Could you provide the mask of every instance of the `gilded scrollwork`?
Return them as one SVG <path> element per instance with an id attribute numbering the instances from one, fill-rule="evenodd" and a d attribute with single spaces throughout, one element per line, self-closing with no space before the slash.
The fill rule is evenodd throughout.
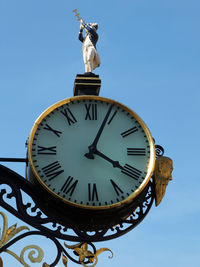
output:
<path id="1" fill-rule="evenodd" d="M 39 246 L 34 245 L 30 245 L 23 248 L 19 256 L 14 252 L 8 249 L 5 249 L 4 251 L 12 256 L 17 260 L 25 267 L 31 267 L 25 261 L 24 257 L 26 252 L 31 249 L 32 250 L 28 253 L 28 257 L 31 263 L 36 263 L 36 262 L 40 263 L 42 260 L 44 256 L 44 252 L 43 251 Z M 2 216 L 3 220 L 3 229 L 1 235 L 0 244 L 0 248 L 2 248 L 4 246 L 19 233 L 24 230 L 30 230 L 27 226 L 23 226 L 17 227 L 17 224 L 11 225 L 13 226 L 8 227 L 8 220 L 6 214 L 0 211 L 0 215 Z M 1 257 L 0 260 L 0 267 L 3 266 L 3 261 Z M 35 256 L 35 253 L 37 253 L 37 256 Z"/>
<path id="2" fill-rule="evenodd" d="M 96 265 L 98 261 L 98 257 L 102 252 L 109 251 L 111 254 L 112 255 L 108 257 L 111 258 L 113 257 L 113 253 L 110 249 L 106 248 L 102 248 L 98 249 L 95 253 L 88 250 L 88 244 L 86 243 L 80 243 L 70 246 L 65 243 L 65 247 L 69 249 L 72 249 L 74 252 L 79 258 L 79 262 L 80 262 L 82 266 L 87 267 L 88 265 L 85 263 L 85 260 L 88 260 L 88 263 L 90 263 L 93 265 L 89 265 L 91 267 L 97 266 Z M 67 266 L 66 264 L 65 266 Z"/>

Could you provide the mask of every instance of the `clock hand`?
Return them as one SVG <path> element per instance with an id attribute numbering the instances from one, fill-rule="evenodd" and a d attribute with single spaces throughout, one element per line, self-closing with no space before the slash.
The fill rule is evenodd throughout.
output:
<path id="1" fill-rule="evenodd" d="M 107 113 L 106 114 L 106 115 L 102 123 L 96 136 L 91 146 L 92 147 L 96 147 L 96 146 L 101 135 L 107 121 L 113 107 L 113 103 L 109 108 Z"/>
<path id="2" fill-rule="evenodd" d="M 89 148 L 89 153 L 86 153 L 85 156 L 90 159 L 94 159 L 94 155 L 93 155 L 95 150 L 100 137 L 107 121 L 112 109 L 114 105 L 113 104 L 111 105 L 110 106 L 102 123 L 93 142 L 88 148 Z"/>
<path id="3" fill-rule="evenodd" d="M 93 154 L 95 154 L 106 160 L 112 164 L 114 168 L 116 167 L 122 170 L 124 170 L 124 168 L 120 165 L 119 161 L 115 161 L 108 157 L 107 156 L 96 149 L 93 149 Z M 86 153 L 85 156 L 88 157 L 88 154 L 90 153 Z"/>

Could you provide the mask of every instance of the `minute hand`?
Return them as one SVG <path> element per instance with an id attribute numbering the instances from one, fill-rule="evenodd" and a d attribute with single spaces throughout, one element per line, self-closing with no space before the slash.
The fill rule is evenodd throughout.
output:
<path id="1" fill-rule="evenodd" d="M 107 113 L 101 125 L 95 138 L 92 144 L 88 147 L 90 151 L 91 153 L 92 151 L 92 150 L 96 148 L 98 142 L 104 128 L 110 114 L 113 107 L 113 103 L 109 108 Z"/>

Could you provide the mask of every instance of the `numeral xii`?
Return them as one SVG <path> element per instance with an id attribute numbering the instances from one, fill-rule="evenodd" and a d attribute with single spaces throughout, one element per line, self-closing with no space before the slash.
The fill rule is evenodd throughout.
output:
<path id="1" fill-rule="evenodd" d="M 85 120 L 97 120 L 97 104 L 85 104 L 86 113 Z"/>

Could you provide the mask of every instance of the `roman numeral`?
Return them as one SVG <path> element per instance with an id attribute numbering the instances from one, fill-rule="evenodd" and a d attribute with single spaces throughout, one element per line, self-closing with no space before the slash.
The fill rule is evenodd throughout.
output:
<path id="1" fill-rule="evenodd" d="M 59 136 L 63 133 L 62 132 L 54 129 L 50 126 L 47 124 L 46 125 L 44 128 L 46 130 L 53 132 L 56 136 L 61 137 Z"/>
<path id="2" fill-rule="evenodd" d="M 146 156 L 146 149 L 144 148 L 127 148 L 127 155 L 132 156 Z"/>
<path id="3" fill-rule="evenodd" d="M 42 170 L 46 177 L 49 178 L 50 181 L 65 171 L 61 169 L 61 166 L 58 161 L 56 161 L 42 168 Z"/>
<path id="4" fill-rule="evenodd" d="M 108 122 L 108 124 L 110 124 L 116 115 L 118 111 L 116 109 Z"/>
<path id="5" fill-rule="evenodd" d="M 76 119 L 69 108 L 66 109 L 62 110 L 64 111 L 61 110 L 60 112 L 66 117 L 68 124 L 69 125 L 73 124 L 78 121 Z"/>
<path id="6" fill-rule="evenodd" d="M 75 180 L 74 182 L 74 178 L 70 176 L 69 176 L 63 185 L 61 189 L 61 191 L 65 193 L 66 194 L 70 193 L 70 195 L 71 197 L 78 183 L 78 180 Z"/>
<path id="7" fill-rule="evenodd" d="M 38 146 L 37 154 L 38 153 L 39 154 L 52 155 L 56 155 L 56 146 L 48 147 Z"/>
<path id="8" fill-rule="evenodd" d="M 133 133 L 134 133 L 138 131 L 138 128 L 136 127 L 132 127 L 134 128 L 129 128 L 131 129 L 124 131 L 126 132 L 121 133 L 121 136 L 124 138 Z"/>
<path id="9" fill-rule="evenodd" d="M 142 172 L 139 170 L 127 164 L 125 164 L 125 165 L 121 171 L 122 173 L 136 180 L 138 180 Z"/>
<path id="10" fill-rule="evenodd" d="M 92 184 L 92 186 L 89 182 L 88 187 L 88 197 L 89 201 L 99 201 L 97 189 L 96 184 Z"/>
<path id="11" fill-rule="evenodd" d="M 97 120 L 97 104 L 85 104 L 86 112 L 85 120 Z"/>
<path id="12" fill-rule="evenodd" d="M 121 194 L 119 193 L 123 194 L 123 192 L 119 186 L 111 179 L 110 180 L 110 181 L 115 191 L 118 196 Z"/>

